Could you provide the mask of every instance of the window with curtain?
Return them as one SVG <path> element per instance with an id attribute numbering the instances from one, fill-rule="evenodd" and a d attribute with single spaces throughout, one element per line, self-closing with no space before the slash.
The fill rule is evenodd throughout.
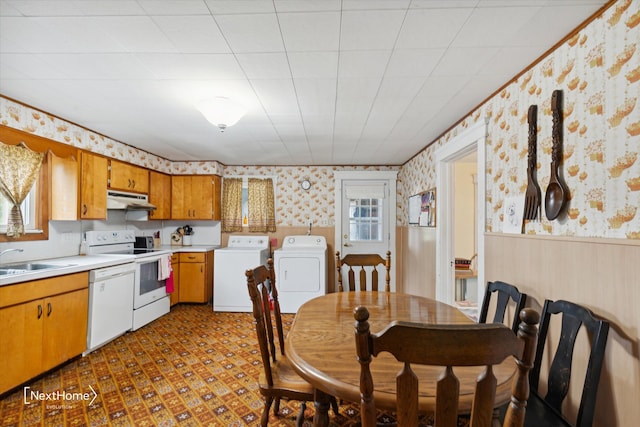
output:
<path id="1" fill-rule="evenodd" d="M 221 231 L 224 232 L 238 232 L 242 231 L 242 178 L 224 178 L 223 183 L 223 187 Z"/>
<path id="2" fill-rule="evenodd" d="M 258 178 L 246 178 L 246 200 L 243 200 L 243 178 L 224 178 L 223 185 L 222 232 L 242 232 L 243 222 L 247 226 L 250 232 L 276 232 L 275 215 L 275 204 L 273 182 L 271 178 L 262 179 Z M 245 202 L 243 211 L 243 201 Z"/>
<path id="3" fill-rule="evenodd" d="M 9 204 L 5 202 L 6 214 L 6 236 L 12 238 L 20 238 L 25 232 L 23 208 L 30 219 L 32 211 L 35 207 L 34 198 L 30 202 L 24 203 L 33 188 L 38 176 L 45 154 L 32 151 L 23 144 L 11 145 L 0 143 L 0 194 Z M 33 219 L 28 223 L 33 224 Z"/>
<path id="4" fill-rule="evenodd" d="M 274 197 L 273 182 L 271 178 L 262 179 L 254 178 L 249 178 L 248 183 L 248 226 L 250 232 L 276 232 L 275 216 Z"/>

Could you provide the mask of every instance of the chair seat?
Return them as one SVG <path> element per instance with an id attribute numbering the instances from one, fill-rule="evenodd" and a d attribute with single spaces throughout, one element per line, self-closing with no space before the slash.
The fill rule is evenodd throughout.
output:
<path id="1" fill-rule="evenodd" d="M 286 356 L 282 356 L 271 366 L 273 381 L 273 385 L 269 385 L 264 372 L 261 372 L 259 379 L 259 384 L 261 392 L 268 394 L 276 390 L 281 395 L 291 399 L 305 401 L 307 400 L 312 401 L 314 398 L 314 392 L 313 387 L 296 373 L 291 366 Z"/>
<path id="2" fill-rule="evenodd" d="M 525 427 L 571 427 L 571 424 L 569 423 L 543 400 L 536 392 L 532 390 L 529 397 L 527 404 L 525 418 Z"/>

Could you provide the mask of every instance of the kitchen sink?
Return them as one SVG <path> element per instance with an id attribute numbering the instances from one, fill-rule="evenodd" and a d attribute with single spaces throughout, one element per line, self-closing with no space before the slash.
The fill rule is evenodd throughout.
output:
<path id="1" fill-rule="evenodd" d="M 33 271 L 62 268 L 70 266 L 70 264 L 66 265 L 55 264 L 35 263 L 24 263 L 20 264 L 13 264 L 0 267 L 0 276 L 27 273 Z"/>

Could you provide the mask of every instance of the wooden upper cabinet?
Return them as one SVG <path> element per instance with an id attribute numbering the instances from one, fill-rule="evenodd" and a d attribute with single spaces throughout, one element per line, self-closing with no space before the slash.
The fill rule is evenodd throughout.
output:
<path id="1" fill-rule="evenodd" d="M 108 161 L 107 158 L 87 152 L 83 151 L 81 155 L 80 176 L 80 196 L 79 213 L 81 219 L 106 219 L 107 211 L 106 207 L 107 203 Z"/>
<path id="2" fill-rule="evenodd" d="M 65 157 L 59 157 L 50 151 L 48 160 L 50 193 L 50 204 L 49 215 L 51 220 L 78 220 L 78 166 L 77 156 Z"/>
<path id="3" fill-rule="evenodd" d="M 115 160 L 109 160 L 109 188 L 133 192 L 148 194 L 149 190 L 149 171 L 148 169 Z"/>
<path id="4" fill-rule="evenodd" d="M 149 202 L 157 207 L 157 209 L 149 212 L 149 219 L 171 219 L 171 176 L 166 174 L 154 171 L 149 171 Z"/>
<path id="5" fill-rule="evenodd" d="M 171 197 L 171 219 L 187 219 L 220 220 L 220 177 L 211 175 L 180 175 L 178 176 L 172 176 Z"/>

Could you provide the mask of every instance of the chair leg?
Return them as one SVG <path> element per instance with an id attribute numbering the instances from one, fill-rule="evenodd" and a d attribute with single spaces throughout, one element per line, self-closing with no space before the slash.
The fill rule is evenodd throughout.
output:
<path id="1" fill-rule="evenodd" d="M 262 414 L 261 421 L 261 427 L 266 427 L 268 426 L 269 414 L 270 409 L 274 400 L 273 396 L 269 396 L 265 398 L 265 406 Z"/>
<path id="2" fill-rule="evenodd" d="M 304 414 L 306 410 L 306 402 L 302 401 L 300 405 L 300 411 L 296 419 L 296 426 L 298 427 L 302 427 L 304 420 Z"/>
<path id="3" fill-rule="evenodd" d="M 278 397 L 275 398 L 274 410 L 274 414 L 277 415 L 279 414 L 280 408 L 280 400 L 282 400 Z"/>
<path id="4" fill-rule="evenodd" d="M 338 415 L 339 413 L 339 407 L 336 398 L 333 396 L 332 395 L 330 401 L 332 409 L 334 413 L 334 415 Z"/>

